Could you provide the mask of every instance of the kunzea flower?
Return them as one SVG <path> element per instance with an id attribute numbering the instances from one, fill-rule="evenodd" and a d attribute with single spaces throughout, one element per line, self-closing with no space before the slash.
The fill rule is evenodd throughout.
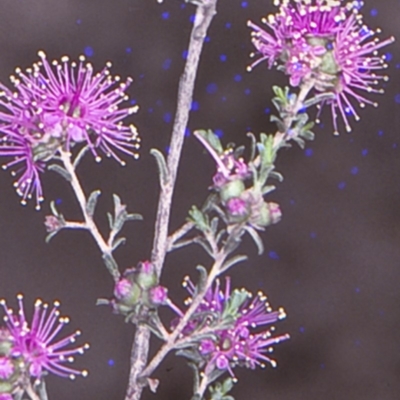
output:
<path id="1" fill-rule="evenodd" d="M 99 148 L 106 156 L 116 158 L 123 166 L 125 163 L 117 153 L 123 153 L 137 158 L 140 139 L 134 125 L 126 126 L 122 122 L 139 108 L 135 105 L 121 108 L 121 104 L 129 99 L 126 92 L 132 81 L 130 77 L 124 83 L 119 76 L 112 77 L 109 70 L 111 63 L 107 63 L 102 71 L 95 73 L 92 65 L 86 62 L 82 55 L 77 62 L 70 62 L 67 56 L 62 57 L 61 62 L 55 61 L 49 63 L 44 52 L 39 51 L 40 60 L 24 72 L 18 67 L 11 79 L 14 91 L 0 84 L 0 105 L 3 109 L 0 113 L 0 131 L 3 135 L 3 144 L 0 148 L 0 156 L 7 156 L 13 158 L 4 168 L 17 166 L 19 177 L 15 184 L 23 202 L 35 194 L 38 204 L 42 199 L 42 192 L 39 175 L 43 170 L 47 162 L 61 149 L 68 151 L 77 143 L 87 144 L 97 161 L 100 161 Z"/>
<path id="2" fill-rule="evenodd" d="M 267 355 L 273 351 L 272 346 L 288 339 L 289 335 L 272 336 L 273 326 L 265 330 L 265 325 L 270 325 L 286 317 L 283 308 L 273 312 L 265 295 L 260 292 L 255 296 L 243 289 L 230 291 L 230 278 L 226 278 L 225 289 L 221 289 L 219 279 L 207 292 L 202 302 L 196 311 L 197 317 L 188 323 L 183 332 L 184 335 L 189 336 L 194 333 L 201 334 L 201 329 L 196 332 L 197 326 L 204 326 L 204 318 L 210 319 L 205 325 L 209 328 L 214 323 L 217 329 L 213 332 L 213 338 L 203 338 L 197 345 L 198 352 L 205 360 L 204 373 L 209 374 L 216 369 L 228 371 L 235 380 L 233 371 L 234 366 L 243 366 L 253 369 L 257 366 L 264 368 L 267 362 L 275 368 L 276 362 Z M 197 289 L 187 276 L 183 283 L 190 295 L 184 304 L 190 304 Z M 217 324 L 225 320 L 233 321 L 229 328 L 219 329 Z M 181 317 L 185 314 L 170 302 L 171 308 Z M 174 326 L 180 321 L 174 321 Z M 218 317 L 214 317 L 210 318 L 210 314 Z"/>
<path id="3" fill-rule="evenodd" d="M 343 120 L 347 131 L 351 131 L 347 115 L 353 115 L 357 121 L 359 117 L 350 100 L 355 100 L 362 108 L 367 104 L 378 105 L 357 92 L 364 91 L 368 93 L 382 93 L 381 89 L 376 88 L 380 81 L 387 80 L 386 76 L 378 75 L 375 71 L 387 68 L 385 57 L 377 55 L 377 50 L 393 42 L 394 37 L 381 41 L 373 36 L 381 30 L 373 31 L 366 26 L 359 11 L 363 1 L 344 2 L 340 0 L 282 0 L 276 2 L 279 7 L 279 12 L 261 20 L 269 28 L 269 32 L 251 22 L 247 23 L 253 30 L 253 43 L 260 56 L 248 69 L 266 60 L 269 67 L 276 66 L 290 76 L 291 86 L 297 86 L 308 81 L 313 81 L 316 92 L 330 92 L 334 98 L 325 101 L 330 105 L 335 133 L 338 134 L 337 118 L 339 114 Z"/>
<path id="4" fill-rule="evenodd" d="M 78 347 L 71 348 L 69 345 L 75 342 L 77 337 L 81 334 L 79 330 L 74 333 L 61 339 L 55 339 L 64 326 L 70 321 L 67 317 L 60 317 L 59 306 L 59 302 L 55 302 L 53 307 L 49 312 L 47 304 L 43 304 L 41 300 L 36 301 L 34 307 L 34 311 L 30 325 L 26 318 L 23 303 L 23 297 L 19 294 L 18 299 L 19 309 L 16 315 L 13 310 L 7 307 L 5 300 L 1 300 L 0 302 L 6 314 L 4 320 L 11 337 L 12 343 L 11 356 L 22 360 L 27 366 L 30 376 L 36 378 L 40 378 L 44 370 L 59 376 L 74 379 L 77 375 L 87 376 L 87 370 L 80 371 L 65 365 L 74 361 L 74 355 L 83 353 L 89 346 L 88 344 Z"/>

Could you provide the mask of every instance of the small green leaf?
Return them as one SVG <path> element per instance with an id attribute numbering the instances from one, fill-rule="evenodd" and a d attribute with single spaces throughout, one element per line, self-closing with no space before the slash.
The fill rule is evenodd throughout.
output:
<path id="1" fill-rule="evenodd" d="M 246 261 L 248 258 L 247 256 L 243 255 L 237 255 L 233 257 L 225 262 L 222 266 L 220 270 L 220 274 L 221 273 L 225 272 L 234 265 L 238 263 Z"/>
<path id="2" fill-rule="evenodd" d="M 72 178 L 69 172 L 64 168 L 57 164 L 52 164 L 47 167 L 47 168 L 59 174 L 65 179 L 69 182 L 73 179 Z"/>
<path id="3" fill-rule="evenodd" d="M 83 157 L 87 152 L 89 150 L 89 146 L 84 146 L 79 152 L 75 158 L 74 162 L 73 160 L 73 165 L 74 169 L 76 169 Z"/>
<path id="4" fill-rule="evenodd" d="M 101 191 L 100 190 L 96 190 L 92 192 L 89 197 L 86 206 L 86 211 L 90 217 L 93 217 L 96 205 L 97 205 L 98 198 L 101 193 Z"/>
<path id="5" fill-rule="evenodd" d="M 113 244 L 112 247 L 112 249 L 113 251 L 117 249 L 120 245 L 124 245 L 126 243 L 126 239 L 125 237 L 121 237 L 121 238 L 116 239 Z"/>
<path id="6" fill-rule="evenodd" d="M 50 204 L 50 208 L 52 212 L 53 215 L 57 217 L 60 215 L 57 209 L 54 201 L 51 201 Z"/>
<path id="7" fill-rule="evenodd" d="M 154 148 L 150 150 L 150 154 L 155 157 L 157 164 L 159 173 L 159 177 L 161 186 L 165 186 L 168 182 L 169 172 L 168 168 L 164 155 L 157 149 Z"/>
<path id="8" fill-rule="evenodd" d="M 246 226 L 244 229 L 248 232 L 256 245 L 258 250 L 258 255 L 259 255 L 263 254 L 264 250 L 264 247 L 263 242 L 260 236 L 255 229 L 249 226 Z"/>
<path id="9" fill-rule="evenodd" d="M 59 231 L 59 230 L 52 232 L 48 234 L 45 238 L 45 241 L 47 245 L 51 240 Z"/>
<path id="10" fill-rule="evenodd" d="M 194 133 L 195 135 L 200 137 L 200 141 L 201 139 L 204 141 L 208 143 L 208 145 L 212 147 L 218 154 L 222 154 L 224 150 L 219 138 L 216 134 L 215 134 L 210 130 L 196 130 Z"/>
<path id="11" fill-rule="evenodd" d="M 189 209 L 189 221 L 192 221 L 200 231 L 209 231 L 210 229 L 208 218 L 205 214 L 194 205 L 193 205 L 191 209 L 190 211 Z"/>
<path id="12" fill-rule="evenodd" d="M 206 269 L 206 268 L 201 265 L 199 265 L 195 268 L 198 270 L 199 274 L 199 279 L 197 285 L 197 290 L 198 292 L 202 292 L 206 286 L 208 277 L 208 273 Z"/>

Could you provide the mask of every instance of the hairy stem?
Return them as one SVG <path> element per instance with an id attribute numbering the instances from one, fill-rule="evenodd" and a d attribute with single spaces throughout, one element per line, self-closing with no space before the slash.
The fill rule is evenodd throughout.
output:
<path id="1" fill-rule="evenodd" d="M 209 378 L 205 373 L 202 377 L 197 393 L 194 393 L 198 395 L 199 395 L 202 400 L 204 395 L 204 394 L 208 386 L 209 382 Z"/>
<path id="2" fill-rule="evenodd" d="M 110 245 L 105 241 L 98 228 L 92 216 L 87 213 L 87 199 L 76 173 L 74 165 L 71 159 L 71 153 L 60 149 L 60 158 L 64 167 L 70 176 L 70 183 L 76 198 L 80 206 L 85 222 L 75 228 L 83 228 L 89 231 L 97 244 L 104 258 L 107 257 L 113 260 L 112 249 Z M 119 280 L 120 274 L 117 267 L 107 267 L 115 282 Z M 71 223 L 65 227 L 72 228 Z M 114 266 L 118 265 L 114 261 Z"/>
<path id="3" fill-rule="evenodd" d="M 180 157 L 191 106 L 196 75 L 204 41 L 209 26 L 216 12 L 217 0 L 203 0 L 197 7 L 188 50 L 188 54 L 184 70 L 179 83 L 177 107 L 167 161 L 168 175 L 166 182 L 162 184 L 159 198 L 151 260 L 160 277 L 168 247 L 168 232 L 172 200 Z M 127 392 L 125 400 L 139 400 L 144 386 L 137 381 L 147 361 L 148 356 L 150 332 L 146 326 L 139 326 L 136 331 L 131 354 L 131 368 Z"/>
<path id="4" fill-rule="evenodd" d="M 197 294 L 193 299 L 188 309 L 175 328 L 173 332 L 169 335 L 168 339 L 153 358 L 141 374 L 144 377 L 149 377 L 162 361 L 169 352 L 174 349 L 178 341 L 183 330 L 203 300 L 205 295 L 214 282 L 215 278 L 219 275 L 221 267 L 227 256 L 221 252 L 208 275 L 206 285 Z"/>

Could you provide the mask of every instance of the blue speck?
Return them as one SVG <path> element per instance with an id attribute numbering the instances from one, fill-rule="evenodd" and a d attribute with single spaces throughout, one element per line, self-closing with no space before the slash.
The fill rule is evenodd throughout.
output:
<path id="1" fill-rule="evenodd" d="M 392 148 L 395 149 L 399 146 L 398 145 L 397 143 L 393 143 Z"/>
<path id="2" fill-rule="evenodd" d="M 224 131 L 221 129 L 217 129 L 214 131 L 215 135 L 219 138 L 222 138 L 223 134 L 224 136 Z"/>
<path id="3" fill-rule="evenodd" d="M 188 50 L 184 50 L 182 53 L 182 57 L 185 61 L 188 55 Z"/>
<path id="4" fill-rule="evenodd" d="M 370 14 L 373 18 L 374 17 L 378 15 L 378 10 L 376 8 L 372 8 L 374 9 L 371 9 Z"/>
<path id="5" fill-rule="evenodd" d="M 352 175 L 357 175 L 359 171 L 359 168 L 356 166 L 355 166 L 351 168 L 351 171 L 350 171 Z"/>
<path id="6" fill-rule="evenodd" d="M 383 130 L 379 130 L 378 132 L 378 136 L 383 136 L 384 132 Z"/>
<path id="7" fill-rule="evenodd" d="M 346 186 L 346 182 L 343 181 L 338 184 L 338 188 L 339 190 L 343 190 Z"/>
<path id="8" fill-rule="evenodd" d="M 170 15 L 168 11 L 166 11 L 161 14 L 162 18 L 162 19 L 166 20 L 169 19 Z"/>
<path id="9" fill-rule="evenodd" d="M 211 83 L 207 85 L 206 90 L 208 94 L 213 94 L 217 92 L 218 88 L 218 87 L 216 83 Z"/>
<path id="10" fill-rule="evenodd" d="M 219 58 L 221 62 L 226 62 L 227 60 L 227 56 L 225 54 L 221 54 Z"/>
<path id="11" fill-rule="evenodd" d="M 267 107 L 267 108 L 264 109 L 264 113 L 266 114 L 270 114 L 271 110 L 271 109 Z"/>
<path id="12" fill-rule="evenodd" d="M 170 58 L 168 59 L 167 59 L 164 61 L 162 66 L 163 70 L 167 70 L 171 67 L 172 61 Z"/>
<path id="13" fill-rule="evenodd" d="M 280 257 L 279 256 L 277 253 L 277 252 L 271 250 L 270 252 L 269 250 L 269 257 L 274 260 L 279 260 Z"/>
<path id="14" fill-rule="evenodd" d="M 109 359 L 108 361 L 108 365 L 111 367 L 115 365 L 115 361 L 113 359 Z"/>
<path id="15" fill-rule="evenodd" d="M 296 200 L 292 199 L 288 202 L 292 205 L 296 204 L 295 203 L 295 201 Z"/>
<path id="16" fill-rule="evenodd" d="M 350 107 L 346 107 L 345 109 L 345 113 L 348 115 L 353 115 L 353 111 Z"/>
<path id="17" fill-rule="evenodd" d="M 185 137 L 189 137 L 191 134 L 190 129 L 188 128 L 186 128 L 185 133 Z"/>
<path id="18" fill-rule="evenodd" d="M 364 156 L 365 157 L 368 153 L 368 149 L 363 149 L 361 153 L 363 157 Z"/>
<path id="19" fill-rule="evenodd" d="M 198 111 L 200 107 L 199 104 L 199 102 L 197 101 L 192 101 L 191 107 L 191 111 Z"/>
<path id="20" fill-rule="evenodd" d="M 224 103 L 227 99 L 224 95 L 221 99 Z"/>
<path id="21" fill-rule="evenodd" d="M 356 293 L 360 293 L 360 288 L 358 287 L 356 287 L 355 290 Z"/>
<path id="22" fill-rule="evenodd" d="M 311 232 L 310 234 L 310 238 L 315 239 L 317 236 L 316 232 Z"/>
<path id="23" fill-rule="evenodd" d="M 242 1 L 241 6 L 243 8 L 247 8 L 248 6 L 248 2 L 246 1 Z"/>
<path id="24" fill-rule="evenodd" d="M 83 22 L 82 21 L 81 19 L 77 19 L 76 22 L 77 25 L 79 25 Z"/>
<path id="25" fill-rule="evenodd" d="M 398 94 L 396 94 L 395 98 L 395 102 L 398 104 L 400 104 L 400 93 Z"/>
<path id="26" fill-rule="evenodd" d="M 225 28 L 227 29 L 230 29 L 232 25 L 230 22 L 228 22 L 225 24 Z"/>
<path id="27" fill-rule="evenodd" d="M 306 157 L 311 157 L 313 154 L 313 149 L 309 148 L 307 148 L 304 152 Z"/>
<path id="28" fill-rule="evenodd" d="M 250 95 L 251 94 L 251 90 L 248 88 L 246 88 L 244 92 L 246 96 L 247 95 Z"/>
<path id="29" fill-rule="evenodd" d="M 153 108 L 149 108 L 148 111 L 148 113 L 153 113 L 154 109 Z"/>
<path id="30" fill-rule="evenodd" d="M 135 105 L 137 103 L 136 99 L 131 99 L 130 102 L 131 105 Z"/>
<path id="31" fill-rule="evenodd" d="M 84 54 L 88 57 L 92 57 L 94 55 L 94 51 L 92 47 L 88 46 L 87 45 L 84 49 Z"/>
<path id="32" fill-rule="evenodd" d="M 206 36 L 204 40 L 205 43 L 209 43 L 211 40 L 210 36 Z"/>
<path id="33" fill-rule="evenodd" d="M 388 51 L 385 55 L 386 61 L 388 61 L 388 62 L 392 60 L 393 56 L 393 54 L 389 52 Z"/>
<path id="34" fill-rule="evenodd" d="M 172 114 L 169 112 L 165 112 L 163 118 L 164 122 L 169 123 L 172 121 Z"/>
<path id="35" fill-rule="evenodd" d="M 304 333 L 305 332 L 305 328 L 302 326 L 300 326 L 299 331 L 300 333 Z"/>
<path id="36" fill-rule="evenodd" d="M 170 152 L 170 146 L 166 146 L 165 149 L 167 156 Z"/>
<path id="37" fill-rule="evenodd" d="M 128 54 L 132 53 L 132 48 L 130 47 L 126 47 L 125 52 Z"/>
<path id="38" fill-rule="evenodd" d="M 61 203 L 63 202 L 61 198 L 57 198 L 55 202 L 56 204 L 57 205 L 63 204 Z"/>
<path id="39" fill-rule="evenodd" d="M 195 14 L 191 14 L 193 15 L 190 15 L 189 20 L 192 24 L 193 23 L 195 19 Z"/>
<path id="40" fill-rule="evenodd" d="M 234 78 L 235 82 L 240 82 L 242 80 L 242 76 L 240 74 L 236 74 Z"/>

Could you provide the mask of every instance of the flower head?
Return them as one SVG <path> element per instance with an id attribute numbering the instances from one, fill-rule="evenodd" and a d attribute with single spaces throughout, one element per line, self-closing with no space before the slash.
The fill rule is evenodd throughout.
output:
<path id="1" fill-rule="evenodd" d="M 361 90 L 370 93 L 383 93 L 375 87 L 381 80 L 387 80 L 386 76 L 377 75 L 376 71 L 386 68 L 385 57 L 377 56 L 377 50 L 393 42 L 393 37 L 381 42 L 373 36 L 381 30 L 372 31 L 364 24 L 359 9 L 362 5 L 362 1 L 350 1 L 345 3 L 341 0 L 282 0 L 277 2 L 279 6 L 279 12 L 264 19 L 263 23 L 270 29 L 270 33 L 251 22 L 247 23 L 253 30 L 253 43 L 261 57 L 250 66 L 249 70 L 261 62 L 267 61 L 270 68 L 275 65 L 289 75 L 291 86 L 297 86 L 308 80 L 312 80 L 316 91 L 333 93 L 333 98 L 325 102 L 330 105 L 335 132 L 338 133 L 337 118 L 340 113 L 347 131 L 351 130 L 347 115 L 353 115 L 357 121 L 359 117 L 350 99 L 355 99 L 362 108 L 367 104 L 378 105 L 357 92 Z"/>
<path id="2" fill-rule="evenodd" d="M 272 324 L 286 316 L 283 309 L 272 311 L 265 295 L 260 292 L 254 297 L 244 289 L 231 291 L 229 278 L 226 278 L 225 290 L 221 290 L 219 279 L 214 286 L 208 290 L 203 301 L 199 306 L 196 315 L 201 315 L 196 320 L 192 320 L 184 330 L 184 335 L 189 335 L 196 330 L 197 326 L 201 326 L 205 323 L 202 318 L 207 318 L 211 313 L 217 315 L 217 319 L 220 323 L 226 318 L 234 321 L 228 329 L 216 329 L 213 333 L 216 339 L 202 339 L 198 345 L 198 351 L 206 360 L 205 373 L 209 374 L 215 369 L 228 371 L 234 377 L 233 368 L 238 365 L 253 369 L 257 366 L 265 367 L 266 362 L 275 367 L 277 363 L 267 355 L 272 351 L 271 346 L 289 338 L 287 334 L 271 337 L 275 327 L 264 328 L 260 331 L 260 327 Z M 195 286 L 188 277 L 183 282 L 191 297 L 185 302 L 189 304 L 195 293 Z M 183 314 L 176 310 L 176 306 L 172 306 L 181 318 Z"/>
<path id="3" fill-rule="evenodd" d="M 77 337 L 80 335 L 80 330 L 60 340 L 54 340 L 61 330 L 70 320 L 66 317 L 59 317 L 60 313 L 58 309 L 59 303 L 55 302 L 53 308 L 48 313 L 48 305 L 39 300 L 35 302 L 33 317 L 30 326 L 26 318 L 23 305 L 23 298 L 21 294 L 18 297 L 19 309 L 17 314 L 14 314 L 12 309 L 8 308 L 4 299 L 0 301 L 6 315 L 4 319 L 12 340 L 11 356 L 16 357 L 20 357 L 28 366 L 30 376 L 39 378 L 45 370 L 62 377 L 67 377 L 74 379 L 77 375 L 86 376 L 87 370 L 80 371 L 69 367 L 64 364 L 74 362 L 74 354 L 82 354 L 90 346 L 86 344 L 80 347 L 70 348 L 66 348 L 70 344 L 75 342 Z"/>
<path id="4" fill-rule="evenodd" d="M 4 109 L 0 113 L 0 130 L 3 134 L 3 144 L 0 148 L 0 156 L 9 156 L 13 159 L 2 168 L 18 166 L 16 173 L 20 176 L 15 184 L 17 191 L 24 203 L 35 194 L 38 205 L 42 198 L 42 191 L 39 174 L 43 171 L 45 165 L 57 152 L 61 148 L 69 150 L 77 143 L 85 143 L 97 160 L 101 160 L 97 149 L 124 164 L 116 152 L 120 152 L 137 157 L 136 149 L 140 146 L 136 127 L 123 125 L 123 120 L 138 109 L 136 105 L 121 109 L 120 104 L 129 99 L 125 92 L 133 79 L 122 82 L 119 76 L 111 77 L 109 69 L 112 63 L 108 63 L 102 71 L 95 73 L 91 64 L 86 62 L 82 55 L 77 62 L 70 62 L 67 56 L 62 57 L 61 62 L 54 61 L 50 64 L 44 52 L 39 51 L 40 60 L 24 72 L 20 68 L 16 68 L 15 75 L 10 77 L 15 89 L 14 93 L 3 85 L 0 85 L 1 94 L 0 105 Z"/>

